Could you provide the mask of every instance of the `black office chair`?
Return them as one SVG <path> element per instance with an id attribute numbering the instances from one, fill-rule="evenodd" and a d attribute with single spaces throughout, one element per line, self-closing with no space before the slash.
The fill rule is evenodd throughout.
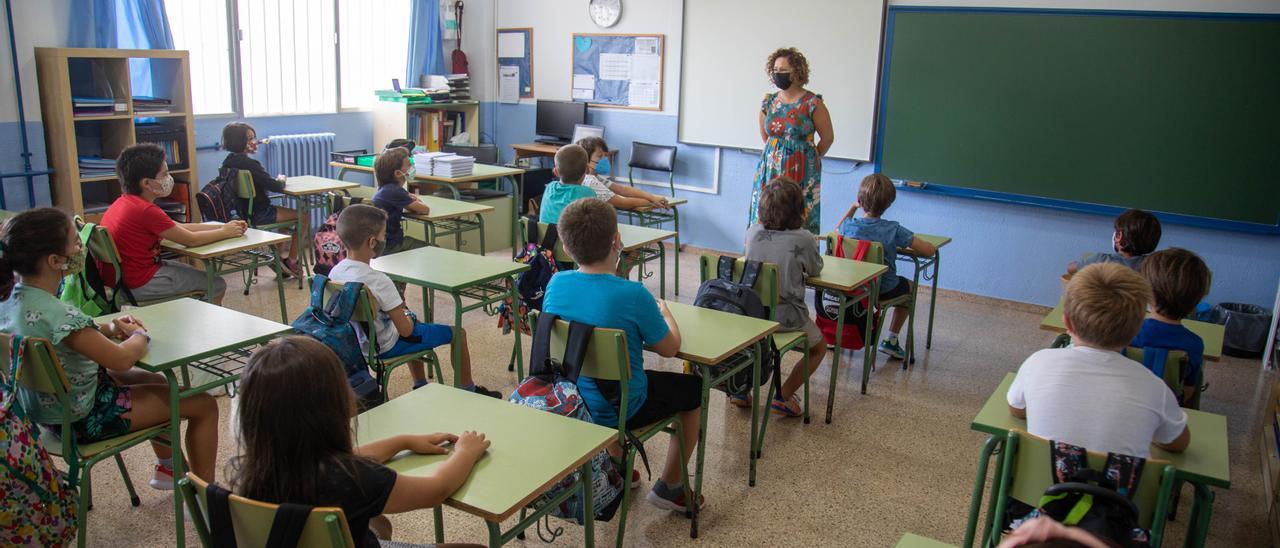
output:
<path id="1" fill-rule="evenodd" d="M 628 181 L 631 186 L 635 186 L 633 173 L 635 168 L 654 171 L 662 171 L 668 173 L 668 182 L 670 194 L 674 197 L 674 172 L 677 147 L 658 145 L 639 142 L 633 142 L 628 167 Z"/>

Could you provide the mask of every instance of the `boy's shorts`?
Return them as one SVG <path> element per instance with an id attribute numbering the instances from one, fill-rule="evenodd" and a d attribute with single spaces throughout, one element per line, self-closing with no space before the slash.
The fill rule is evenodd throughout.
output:
<path id="1" fill-rule="evenodd" d="M 120 436 L 130 432 L 131 421 L 122 416 L 132 410 L 131 391 L 130 387 L 117 385 L 105 370 L 100 367 L 97 381 L 97 385 L 92 407 L 86 416 L 70 425 L 78 443 L 90 443 Z M 61 435 L 61 425 L 46 425 L 53 431 Z"/>
<path id="2" fill-rule="evenodd" d="M 911 290 L 910 281 L 904 277 L 899 275 L 898 277 L 898 284 L 888 291 L 882 291 L 879 296 L 879 300 L 884 300 L 896 298 L 908 294 Z"/>
<path id="3" fill-rule="evenodd" d="M 452 342 L 453 338 L 453 331 L 451 327 L 440 324 L 428 323 L 415 323 L 413 330 L 413 334 L 407 337 L 400 337 L 391 349 L 380 354 L 379 358 L 387 359 L 412 353 L 424 352 Z"/>
<path id="4" fill-rule="evenodd" d="M 150 281 L 139 287 L 130 289 L 130 293 L 139 301 L 149 301 L 186 293 L 197 292 L 203 294 L 208 290 L 208 281 L 206 273 L 187 264 L 171 260 L 165 260 Z M 226 289 L 226 282 L 219 276 L 214 276 L 213 281 L 214 296 L 224 294 Z"/>
<path id="5" fill-rule="evenodd" d="M 701 406 L 702 377 L 698 376 L 673 372 L 646 370 L 648 388 L 645 401 L 640 407 L 627 421 L 629 428 L 646 426 L 679 412 L 697 409 Z"/>

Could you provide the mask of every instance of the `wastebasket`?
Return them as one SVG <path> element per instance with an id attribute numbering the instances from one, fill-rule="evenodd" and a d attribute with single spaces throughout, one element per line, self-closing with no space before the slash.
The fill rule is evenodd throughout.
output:
<path id="1" fill-rule="evenodd" d="M 1242 303 L 1221 303 L 1215 307 L 1215 315 L 1218 322 L 1225 325 L 1223 353 L 1230 356 L 1253 359 L 1260 358 L 1264 350 L 1272 316 L 1270 312 L 1258 305 Z"/>

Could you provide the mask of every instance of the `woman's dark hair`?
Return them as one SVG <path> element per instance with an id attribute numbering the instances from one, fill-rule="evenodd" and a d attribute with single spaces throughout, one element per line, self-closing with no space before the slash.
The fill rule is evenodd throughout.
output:
<path id="1" fill-rule="evenodd" d="M 223 127 L 222 134 L 222 147 L 226 150 L 235 153 L 243 153 L 247 151 L 249 140 L 248 136 L 251 131 L 256 134 L 256 130 L 247 123 L 239 122 L 230 122 Z"/>
<path id="2" fill-rule="evenodd" d="M 779 58 L 787 58 L 792 68 L 792 80 L 803 86 L 809 82 L 810 70 L 807 60 L 803 54 L 797 49 L 793 47 L 787 47 L 777 49 L 768 56 L 766 64 L 766 75 L 771 76 L 773 73 L 775 61 Z"/>
<path id="3" fill-rule="evenodd" d="M 0 230 L 0 300 L 7 300 L 16 282 L 16 274 L 29 276 L 39 273 L 39 262 L 49 255 L 65 253 L 68 246 L 68 235 L 71 224 L 70 218 L 64 211 L 53 208 L 36 208 L 18 214 L 7 221 Z"/>
<path id="4" fill-rule="evenodd" d="M 264 502 L 318 503 L 319 479 L 323 468 L 336 466 L 348 471 L 352 461 L 360 458 L 353 453 L 351 418 L 356 412 L 355 398 L 349 387 L 342 364 L 335 353 L 317 340 L 304 336 L 290 336 L 274 340 L 253 354 L 240 381 L 239 424 L 242 452 L 230 461 L 228 474 L 235 493 Z M 323 473 L 334 473 L 330 468 Z"/>
<path id="5" fill-rule="evenodd" d="M 804 224 L 806 217 L 803 194 L 799 185 L 794 181 L 786 177 L 777 177 L 767 184 L 761 192 L 758 209 L 758 219 L 765 229 L 778 231 L 800 229 Z"/>

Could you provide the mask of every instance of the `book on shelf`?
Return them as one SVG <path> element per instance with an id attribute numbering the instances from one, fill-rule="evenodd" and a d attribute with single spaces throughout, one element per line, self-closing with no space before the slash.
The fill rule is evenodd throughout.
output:
<path id="1" fill-rule="evenodd" d="M 72 98 L 73 116 L 106 116 L 128 112 L 128 104 L 124 102 L 118 102 L 114 98 L 106 97 L 94 97 L 74 96 Z"/>

